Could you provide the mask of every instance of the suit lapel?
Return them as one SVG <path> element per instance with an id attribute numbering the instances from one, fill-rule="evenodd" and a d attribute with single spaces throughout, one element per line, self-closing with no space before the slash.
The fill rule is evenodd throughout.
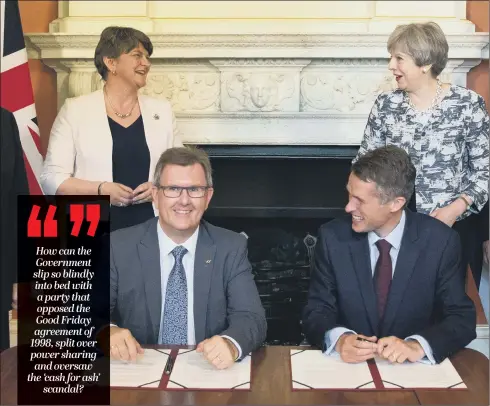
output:
<path id="1" fill-rule="evenodd" d="M 378 329 L 378 317 L 376 303 L 376 297 L 373 284 L 369 248 L 367 234 L 355 235 L 353 240 L 349 243 L 351 257 L 357 277 L 360 289 L 368 315 L 373 332 L 377 333 Z"/>
<path id="2" fill-rule="evenodd" d="M 158 242 L 157 227 L 158 218 L 154 218 L 150 223 L 146 233 L 143 237 L 138 246 L 138 250 L 141 267 L 144 280 L 144 284 L 146 297 L 146 303 L 152 327 L 153 333 L 151 342 L 157 342 L 160 326 L 161 319 L 162 299 L 161 288 L 162 290 L 160 262 L 160 254 Z"/>
<path id="3" fill-rule="evenodd" d="M 397 258 L 395 270 L 385 310 L 385 314 L 381 328 L 381 334 L 386 335 L 395 319 L 396 314 L 403 297 L 405 290 L 414 271 L 416 262 L 420 253 L 418 241 L 418 235 L 417 224 L 415 223 L 414 214 L 406 209 L 406 223 L 404 232 L 400 247 L 400 251 Z"/>
<path id="4" fill-rule="evenodd" d="M 209 293 L 212 273 L 214 266 L 214 259 L 216 251 L 216 247 L 207 230 L 206 223 L 201 221 L 196 250 L 196 254 L 194 266 L 194 319 L 196 343 L 204 340 L 206 334 L 205 330 Z"/>

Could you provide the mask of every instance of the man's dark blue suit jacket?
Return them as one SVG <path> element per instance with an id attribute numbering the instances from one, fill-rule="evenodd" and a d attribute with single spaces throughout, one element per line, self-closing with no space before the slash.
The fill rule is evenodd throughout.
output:
<path id="1" fill-rule="evenodd" d="M 351 216 L 346 216 L 332 221 L 320 227 L 312 268 L 309 296 L 303 319 L 303 329 L 310 343 L 325 350 L 325 332 L 335 327 L 342 326 L 364 335 L 381 337 L 394 336 L 403 339 L 411 335 L 418 334 L 425 338 L 431 346 L 436 362 L 440 362 L 465 346 L 475 338 L 476 316 L 474 304 L 465 292 L 465 270 L 461 263 L 461 252 L 459 234 L 438 220 L 426 215 L 406 210 L 406 223 L 383 320 L 379 323 L 376 305 L 376 296 L 373 282 L 367 233 L 355 233 L 351 227 Z"/>

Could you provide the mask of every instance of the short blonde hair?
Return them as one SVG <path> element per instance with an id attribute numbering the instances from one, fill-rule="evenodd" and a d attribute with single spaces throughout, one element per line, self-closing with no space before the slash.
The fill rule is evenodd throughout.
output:
<path id="1" fill-rule="evenodd" d="M 439 25 L 434 22 L 426 23 L 415 23 L 397 26 L 388 39 L 387 47 L 388 51 L 392 54 L 397 51 L 402 52 L 410 56 L 418 67 L 431 65 L 431 73 L 433 77 L 439 76 L 447 64 L 449 47 L 445 36 Z"/>

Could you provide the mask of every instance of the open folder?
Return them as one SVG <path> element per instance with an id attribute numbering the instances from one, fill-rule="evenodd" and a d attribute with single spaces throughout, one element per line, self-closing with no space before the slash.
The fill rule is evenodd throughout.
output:
<path id="1" fill-rule="evenodd" d="M 194 350 L 188 350 L 180 349 L 176 358 L 166 388 L 169 389 L 180 389 L 191 390 L 210 389 L 221 390 L 225 389 L 230 390 L 249 390 L 251 379 L 251 356 L 249 355 L 239 362 L 234 363 L 231 367 L 222 370 L 218 370 L 205 359 L 201 353 L 198 353 Z"/>
<path id="2" fill-rule="evenodd" d="M 145 349 L 144 354 L 138 356 L 137 360 L 132 362 L 128 362 L 113 360 L 110 361 L 110 387 L 122 387 L 159 388 L 164 370 L 171 353 L 170 349 Z"/>
<path id="3" fill-rule="evenodd" d="M 350 364 L 343 362 L 338 354 L 328 356 L 317 350 L 290 350 L 292 390 L 328 389 L 337 390 L 354 389 L 413 389 L 418 388 L 449 389 L 465 389 L 466 387 L 460 376 L 448 358 L 438 365 L 431 365 L 420 363 L 414 363 L 392 364 L 382 358 L 356 364 Z"/>
<path id="4" fill-rule="evenodd" d="M 115 388 L 150 388 L 164 390 L 224 390 L 249 390 L 251 378 L 251 356 L 246 356 L 242 361 L 234 363 L 230 368 L 223 370 L 218 370 L 206 360 L 202 354 L 193 350 L 183 349 L 179 350 L 161 349 L 145 349 L 144 354 L 138 356 L 137 360 L 132 362 L 110 361 L 110 387 Z"/>

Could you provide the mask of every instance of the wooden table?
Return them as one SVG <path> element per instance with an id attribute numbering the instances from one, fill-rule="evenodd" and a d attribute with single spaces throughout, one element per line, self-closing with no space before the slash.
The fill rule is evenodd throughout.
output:
<path id="1" fill-rule="evenodd" d="M 468 390 L 413 390 L 385 391 L 381 390 L 359 391 L 352 390 L 340 391 L 323 390 L 303 391 L 292 391 L 289 372 L 289 350 L 296 347 L 287 347 L 271 346 L 261 348 L 255 352 L 252 358 L 252 386 L 250 391 L 160 391 L 152 389 L 111 389 L 111 404 L 120 404 L 139 405 L 146 404 L 175 405 L 186 404 L 195 405 L 222 404 L 279 405 L 277 404 L 290 405 L 334 404 L 338 405 L 357 404 L 394 404 L 427 405 L 442 404 L 446 405 L 463 404 L 472 404 L 489 405 L 489 363 L 487 358 L 480 353 L 469 349 L 464 349 L 450 359 L 468 387 Z M 14 347 L 1 354 L 1 405 L 17 404 L 16 348 Z"/>

